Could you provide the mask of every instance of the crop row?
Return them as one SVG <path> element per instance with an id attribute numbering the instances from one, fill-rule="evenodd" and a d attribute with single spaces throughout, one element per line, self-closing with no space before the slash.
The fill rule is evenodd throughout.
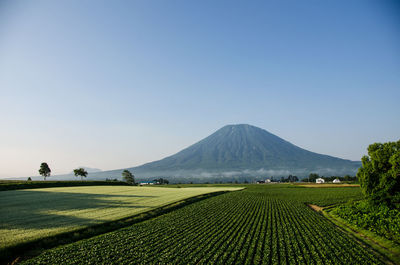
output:
<path id="1" fill-rule="evenodd" d="M 322 216 L 306 207 L 299 196 L 291 196 L 293 191 L 303 189 L 284 189 L 280 190 L 248 188 L 247 190 L 225 194 L 202 201 L 153 219 L 113 232 L 48 251 L 25 263 L 30 264 L 69 264 L 73 263 L 100 264 L 114 263 L 123 264 L 139 263 L 144 264 L 195 264 L 199 263 L 218 264 L 381 264 L 380 260 L 358 243 L 340 231 Z M 314 193 L 314 197 L 307 197 L 307 199 L 319 199 Z"/>

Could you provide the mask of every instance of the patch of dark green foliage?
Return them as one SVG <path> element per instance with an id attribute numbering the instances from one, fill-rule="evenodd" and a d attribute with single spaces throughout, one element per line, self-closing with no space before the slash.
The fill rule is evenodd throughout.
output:
<path id="1" fill-rule="evenodd" d="M 374 205 L 366 201 L 360 201 L 339 206 L 332 210 L 332 213 L 338 216 L 356 226 L 363 229 L 371 231 L 390 240 L 392 240 L 400 245 L 400 211 L 397 209 L 392 209 L 385 205 Z"/>
<path id="2" fill-rule="evenodd" d="M 379 205 L 384 204 L 391 208 L 395 207 L 400 201 L 400 140 L 396 142 L 380 143 L 374 143 L 368 147 L 368 156 L 364 156 L 362 159 L 362 166 L 358 171 L 357 176 L 360 182 L 361 189 L 369 202 L 375 205 Z"/>
<path id="3" fill-rule="evenodd" d="M 368 156 L 362 157 L 362 166 L 358 171 L 357 176 L 360 182 L 361 189 L 365 197 L 365 200 L 346 204 L 339 206 L 332 210 L 332 213 L 360 228 L 368 230 L 395 242 L 400 244 L 400 145 L 400 141 L 395 142 L 381 143 L 374 143 L 368 147 Z"/>
<path id="4" fill-rule="evenodd" d="M 108 181 L 45 181 L 0 181 L 0 191 L 13 190 L 26 189 L 41 188 L 60 187 L 83 186 L 93 186 L 114 185 L 129 185 L 128 183 L 119 181 L 112 182 Z"/>

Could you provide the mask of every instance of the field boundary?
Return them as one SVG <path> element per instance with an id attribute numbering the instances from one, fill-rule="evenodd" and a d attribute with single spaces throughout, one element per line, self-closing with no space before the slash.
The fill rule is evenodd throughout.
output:
<path id="1" fill-rule="evenodd" d="M 316 211 L 320 213 L 326 218 L 330 221 L 342 231 L 349 235 L 362 245 L 366 247 L 372 248 L 373 251 L 383 258 L 383 261 L 388 264 L 400 264 L 400 248 L 397 244 L 374 233 L 357 227 L 351 224 L 345 220 L 331 213 L 330 210 L 335 206 L 321 207 L 316 206 L 320 209 L 318 211 L 309 204 L 308 205 L 309 207 Z"/>
<path id="2" fill-rule="evenodd" d="M 82 181 L 76 180 L 74 181 L 0 181 L 0 192 L 3 191 L 15 190 L 26 189 L 48 188 L 59 187 L 64 187 L 87 186 L 132 186 L 126 182 L 120 181 Z"/>
<path id="3" fill-rule="evenodd" d="M 167 204 L 151 210 L 120 219 L 99 224 L 55 235 L 19 244 L 19 245 L 1 249 L 0 260 L 0 264 L 16 264 L 20 261 L 35 257 L 44 251 L 48 249 L 75 242 L 80 240 L 89 238 L 106 233 L 157 217 L 178 209 L 193 203 L 229 192 L 240 191 L 244 189 L 231 191 L 227 190 L 223 191 L 218 191 L 199 195 L 191 197 L 178 201 Z"/>
<path id="4" fill-rule="evenodd" d="M 336 183 L 338 184 L 330 183 L 297 183 L 293 185 L 298 187 L 315 188 L 349 188 L 360 187 L 360 184 L 354 183 Z"/>

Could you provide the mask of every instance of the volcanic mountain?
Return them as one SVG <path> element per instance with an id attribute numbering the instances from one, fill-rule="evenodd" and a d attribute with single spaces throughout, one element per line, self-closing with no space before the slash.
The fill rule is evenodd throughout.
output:
<path id="1" fill-rule="evenodd" d="M 312 172 L 324 175 L 335 175 L 354 174 L 360 166 L 360 162 L 347 160 L 311 152 L 296 146 L 261 128 L 245 124 L 239 125 L 227 125 L 200 141 L 173 155 L 158 161 L 151 162 L 137 167 L 129 168 L 137 177 L 153 177 L 158 176 L 173 177 L 188 177 L 231 176 L 235 175 L 248 176 L 286 176 L 290 173 L 305 177 Z M 92 175 L 120 177 L 122 170 L 115 170 L 97 173 Z"/>

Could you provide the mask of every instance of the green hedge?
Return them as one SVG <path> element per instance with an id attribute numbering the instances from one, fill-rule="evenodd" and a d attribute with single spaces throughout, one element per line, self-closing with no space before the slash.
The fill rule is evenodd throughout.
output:
<path id="1" fill-rule="evenodd" d="M 111 185 L 130 185 L 125 182 L 119 181 L 0 181 L 0 191 L 12 190 L 25 189 L 44 188 L 55 187 L 60 187 L 81 186 L 88 186 Z"/>

